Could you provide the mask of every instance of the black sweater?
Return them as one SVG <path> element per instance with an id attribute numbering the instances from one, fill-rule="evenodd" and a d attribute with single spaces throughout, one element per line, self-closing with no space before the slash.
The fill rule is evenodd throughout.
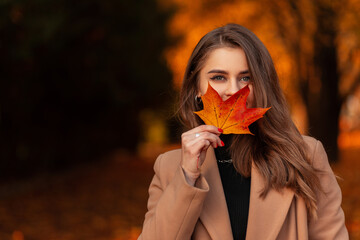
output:
<path id="1" fill-rule="evenodd" d="M 245 240 L 248 216 L 249 207 L 250 189 L 250 177 L 246 178 L 240 175 L 235 169 L 233 163 L 223 162 L 218 161 L 221 160 L 227 160 L 232 159 L 227 149 L 230 145 L 231 141 L 231 135 L 221 135 L 220 139 L 221 138 L 225 145 L 224 147 L 219 147 L 215 149 L 215 153 L 217 160 L 219 171 L 221 178 L 225 196 L 229 214 L 232 230 L 234 240 Z"/>

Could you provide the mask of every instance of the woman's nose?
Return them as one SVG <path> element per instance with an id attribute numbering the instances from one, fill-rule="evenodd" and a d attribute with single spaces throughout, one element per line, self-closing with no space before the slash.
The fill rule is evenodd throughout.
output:
<path id="1" fill-rule="evenodd" d="M 242 87 L 240 83 L 236 81 L 229 81 L 225 92 L 226 98 L 229 98 L 230 97 L 241 89 Z"/>
<path id="2" fill-rule="evenodd" d="M 224 98 L 223 96 L 223 101 L 225 101 L 238 91 L 243 88 L 248 84 L 240 82 L 236 80 L 235 81 L 231 81 L 229 82 L 225 91 Z"/>

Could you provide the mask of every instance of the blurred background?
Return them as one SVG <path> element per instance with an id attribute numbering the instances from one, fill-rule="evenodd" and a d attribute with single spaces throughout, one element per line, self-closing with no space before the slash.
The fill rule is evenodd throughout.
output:
<path id="1" fill-rule="evenodd" d="M 343 192 L 343 207 L 351 239 L 360 239 L 360 165 L 358 160 L 360 152 L 360 26 L 360 2 L 356 0 L 333 1 L 329 0 L 280 0 L 271 2 L 264 0 L 201 0 L 93 1 L 0 0 L 0 240 L 62 239 L 67 240 L 90 239 L 103 240 L 136 239 L 140 232 L 146 209 L 147 189 L 153 175 L 152 165 L 159 153 L 179 146 L 181 127 L 174 116 L 177 96 L 188 57 L 200 38 L 209 31 L 230 22 L 238 23 L 250 29 L 265 43 L 273 58 L 295 122 L 302 133 L 316 137 L 323 142 L 335 173 L 340 176 L 339 183 Z"/>

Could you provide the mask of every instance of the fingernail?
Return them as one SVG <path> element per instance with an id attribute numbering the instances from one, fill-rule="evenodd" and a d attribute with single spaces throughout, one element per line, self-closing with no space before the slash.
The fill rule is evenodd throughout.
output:
<path id="1" fill-rule="evenodd" d="M 225 145 L 223 141 L 221 141 L 221 146 L 224 146 Z"/>
<path id="2" fill-rule="evenodd" d="M 218 131 L 222 133 L 223 133 L 223 130 L 220 128 L 218 128 Z"/>

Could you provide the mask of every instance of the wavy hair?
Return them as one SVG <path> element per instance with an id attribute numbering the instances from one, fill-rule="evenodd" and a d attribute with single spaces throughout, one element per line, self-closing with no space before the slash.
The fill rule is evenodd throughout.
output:
<path id="1" fill-rule="evenodd" d="M 267 183 L 260 195 L 264 199 L 271 188 L 279 191 L 287 187 L 292 189 L 296 195 L 304 199 L 310 216 L 316 218 L 317 205 L 316 194 L 321 188 L 315 169 L 311 165 L 306 144 L 291 118 L 286 101 L 280 86 L 278 77 L 271 57 L 267 49 L 254 33 L 242 26 L 235 24 L 227 24 L 208 33 L 200 40 L 190 56 L 184 76 L 180 95 L 179 112 L 182 123 L 189 129 L 204 124 L 200 118 L 193 113 L 201 108 L 196 102 L 195 98 L 199 91 L 199 73 L 212 50 L 223 47 L 241 48 L 245 52 L 253 85 L 255 107 L 271 107 L 264 117 L 250 126 L 251 130 L 255 135 L 233 135 L 230 151 L 236 170 L 242 175 L 246 177 L 250 176 L 253 162 Z"/>

